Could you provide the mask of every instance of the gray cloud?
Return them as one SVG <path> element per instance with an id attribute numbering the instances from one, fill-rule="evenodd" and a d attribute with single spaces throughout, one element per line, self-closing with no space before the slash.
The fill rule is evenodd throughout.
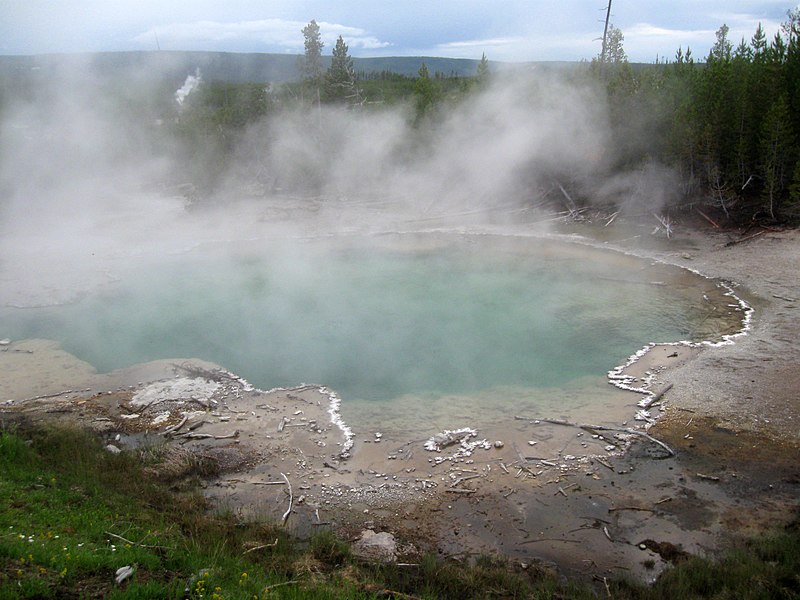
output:
<path id="1" fill-rule="evenodd" d="M 147 47 L 152 46 L 153 40 L 158 39 L 162 49 L 219 49 L 240 44 L 250 47 L 254 44 L 266 49 L 302 53 L 304 49 L 302 31 L 307 22 L 275 18 L 232 22 L 208 21 L 200 21 L 177 23 L 153 27 L 135 36 L 134 41 Z M 385 48 L 391 44 L 368 34 L 362 29 L 333 23 L 319 22 L 323 42 L 331 48 L 340 34 L 352 48 L 371 49 Z"/>
<path id="2" fill-rule="evenodd" d="M 406 1 L 402 11 L 386 11 L 379 3 L 356 0 L 298 2 L 274 1 L 268 3 L 237 0 L 223 3 L 204 0 L 185 2 L 75 0 L 68 3 L 13 0 L 4 4 L 0 24 L 0 52 L 15 54 L 112 50 L 154 49 L 156 34 L 164 49 L 290 52 L 303 50 L 299 29 L 313 17 L 321 24 L 324 38 L 330 45 L 340 33 L 358 55 L 430 55 L 440 53 L 455 57 L 479 58 L 484 50 L 491 60 L 587 60 L 599 52 L 598 38 L 602 33 L 597 4 L 583 0 L 565 0 L 555 5 L 518 0 L 505 1 L 501 9 L 493 3 L 458 0 Z M 678 46 L 692 46 L 696 57 L 704 56 L 715 40 L 707 35 L 725 22 L 731 27 L 731 39 L 750 38 L 761 21 L 771 37 L 792 3 L 769 0 L 682 0 L 666 3 L 660 0 L 644 0 L 633 3 L 614 3 L 613 22 L 626 34 L 626 52 L 632 61 L 652 62 L 656 56 L 673 56 Z"/>

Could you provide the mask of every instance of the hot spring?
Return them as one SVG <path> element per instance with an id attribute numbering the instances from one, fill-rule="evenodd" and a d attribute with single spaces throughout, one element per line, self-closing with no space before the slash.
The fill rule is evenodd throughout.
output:
<path id="1" fill-rule="evenodd" d="M 343 400 L 342 415 L 357 431 L 360 427 L 410 431 L 423 424 L 444 427 L 501 421 L 517 413 L 555 415 L 604 412 L 614 390 L 607 382 L 606 373 L 649 342 L 714 339 L 741 327 L 741 312 L 715 283 L 687 272 L 624 255 L 571 244 L 527 238 L 420 234 L 254 242 L 209 244 L 152 260 L 127 257 L 111 264 L 110 281 L 63 305 L 23 308 L 4 307 L 0 312 L 0 334 L 14 339 L 47 337 L 103 372 L 161 358 L 193 357 L 215 362 L 264 389 L 317 382 L 336 390 Z"/>

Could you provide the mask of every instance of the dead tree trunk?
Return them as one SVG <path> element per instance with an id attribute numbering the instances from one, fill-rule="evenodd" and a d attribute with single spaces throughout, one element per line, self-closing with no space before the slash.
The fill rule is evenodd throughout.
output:
<path id="1" fill-rule="evenodd" d="M 612 0 L 609 0 L 605 19 L 604 30 L 602 41 L 601 60 L 601 69 L 603 69 L 606 62 L 607 54 L 607 38 L 610 18 L 611 12 L 611 8 Z"/>

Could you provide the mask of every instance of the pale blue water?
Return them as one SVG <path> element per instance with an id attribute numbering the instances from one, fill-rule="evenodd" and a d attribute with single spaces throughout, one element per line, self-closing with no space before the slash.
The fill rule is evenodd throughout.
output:
<path id="1" fill-rule="evenodd" d="M 461 241 L 436 251 L 393 250 L 355 245 L 326 249 L 317 243 L 267 246 L 229 258 L 210 251 L 167 257 L 155 262 L 130 260 L 115 267 L 119 281 L 68 305 L 48 308 L 0 309 L 0 337 L 53 339 L 103 372 L 158 358 L 196 357 L 216 362 L 263 388 L 294 385 L 303 382 L 326 384 L 346 399 L 385 400 L 405 394 L 466 394 L 498 386 L 559 387 L 581 377 L 603 375 L 649 341 L 669 341 L 690 338 L 708 309 L 701 289 L 646 284 L 653 277 L 646 271 L 621 271 L 619 262 L 549 252 L 541 255 L 495 247 L 491 241 Z"/>

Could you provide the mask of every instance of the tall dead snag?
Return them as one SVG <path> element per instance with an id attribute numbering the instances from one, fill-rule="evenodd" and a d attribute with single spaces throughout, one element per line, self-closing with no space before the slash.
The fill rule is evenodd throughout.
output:
<path id="1" fill-rule="evenodd" d="M 601 61 L 601 65 L 605 64 L 607 57 L 607 42 L 609 25 L 611 12 L 611 8 L 612 0 L 609 0 L 608 2 L 604 26 L 604 31 L 602 40 Z"/>

